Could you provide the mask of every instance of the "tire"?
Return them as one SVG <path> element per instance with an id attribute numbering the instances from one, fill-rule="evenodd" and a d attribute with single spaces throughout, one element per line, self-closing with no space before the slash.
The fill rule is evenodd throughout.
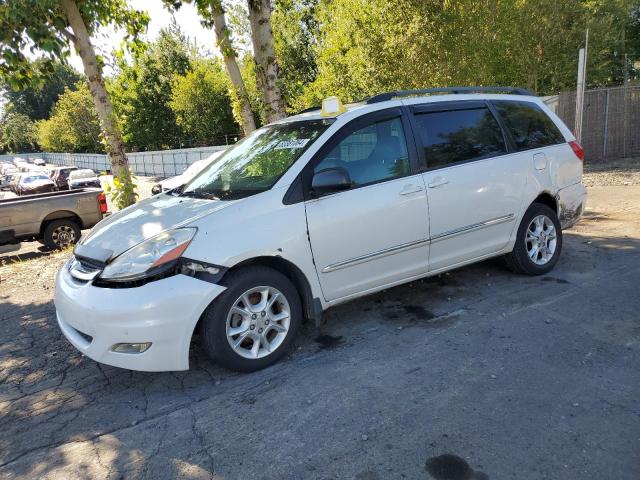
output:
<path id="1" fill-rule="evenodd" d="M 294 342 L 302 321 L 302 307 L 299 293 L 291 281 L 278 271 L 265 267 L 255 266 L 229 272 L 221 282 L 228 288 L 206 309 L 202 323 L 201 334 L 205 351 L 215 361 L 225 368 L 241 372 L 253 372 L 264 368 L 278 361 L 288 350 Z M 272 306 L 262 309 L 261 305 L 265 306 L 275 298 Z M 250 304 L 247 309 L 243 296 Z M 263 341 L 272 350 L 265 349 Z M 288 319 L 284 318 L 288 310 Z M 231 342 L 237 345 L 232 347 Z"/>
<path id="2" fill-rule="evenodd" d="M 80 229 L 77 223 L 69 219 L 63 219 L 50 222 L 45 228 L 42 241 L 46 247 L 53 250 L 56 249 L 62 249 L 75 244 L 80 238 Z"/>
<path id="3" fill-rule="evenodd" d="M 508 266 L 513 272 L 530 275 L 539 275 L 547 273 L 553 269 L 559 258 L 562 248 L 562 229 L 556 214 L 550 207 L 540 203 L 534 203 L 529 206 L 523 217 L 519 226 L 513 251 L 505 257 Z M 543 247 L 538 249 L 538 242 L 545 242 Z M 547 219 L 542 221 L 542 228 L 540 228 L 540 218 Z M 529 231 L 530 227 L 534 227 L 535 231 Z M 551 238 L 555 230 L 555 237 Z M 551 225 L 555 228 L 551 231 Z M 543 235 L 539 236 L 541 231 Z"/>

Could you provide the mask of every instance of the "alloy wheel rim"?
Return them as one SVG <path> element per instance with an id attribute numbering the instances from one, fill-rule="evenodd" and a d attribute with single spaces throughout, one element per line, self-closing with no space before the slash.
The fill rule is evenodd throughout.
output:
<path id="1" fill-rule="evenodd" d="M 71 227 L 65 225 L 61 225 L 54 229 L 52 235 L 52 239 L 54 244 L 59 247 L 64 247 L 69 245 L 74 242 L 76 237 L 75 232 Z"/>
<path id="2" fill-rule="evenodd" d="M 527 228 L 525 239 L 525 247 L 530 260 L 537 265 L 541 266 L 547 264 L 553 257 L 555 253 L 557 245 L 557 234 L 555 226 L 552 220 L 545 215 L 538 215 L 532 219 Z"/>
<path id="3" fill-rule="evenodd" d="M 285 296 L 277 288 L 266 286 L 260 286 L 249 289 L 237 298 L 227 315 L 226 324 L 226 331 L 227 339 L 234 352 L 245 358 L 253 360 L 266 357 L 276 350 L 284 341 L 289 331 L 291 312 L 289 304 Z"/>

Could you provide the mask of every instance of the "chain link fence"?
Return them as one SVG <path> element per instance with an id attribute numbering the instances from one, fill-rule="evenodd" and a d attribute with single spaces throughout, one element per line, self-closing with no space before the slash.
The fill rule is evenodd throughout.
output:
<path id="1" fill-rule="evenodd" d="M 582 136 L 582 144 L 588 161 L 603 162 L 620 158 L 640 156 L 640 85 L 610 88 L 585 91 Z M 573 132 L 575 126 L 576 92 L 564 92 L 559 94 L 557 101 L 556 113 Z"/>

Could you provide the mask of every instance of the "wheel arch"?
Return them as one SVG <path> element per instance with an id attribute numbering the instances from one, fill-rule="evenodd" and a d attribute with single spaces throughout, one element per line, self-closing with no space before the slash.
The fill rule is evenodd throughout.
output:
<path id="1" fill-rule="evenodd" d="M 287 277 L 294 285 L 298 291 L 302 302 L 304 317 L 310 320 L 319 321 L 322 312 L 322 308 L 318 299 L 314 299 L 310 283 L 302 270 L 293 263 L 279 256 L 261 256 L 247 259 L 240 262 L 230 268 L 225 274 L 231 271 L 250 266 L 262 266 L 274 269 Z"/>
<path id="2" fill-rule="evenodd" d="M 558 216 L 559 213 L 558 202 L 556 197 L 549 192 L 543 191 L 533 200 L 529 206 L 534 203 L 540 203 L 545 205 L 552 209 Z"/>
<path id="3" fill-rule="evenodd" d="M 59 210 L 50 213 L 43 218 L 41 222 L 40 229 L 40 236 L 43 236 L 46 228 L 48 224 L 56 220 L 67 219 L 73 220 L 78 226 L 82 231 L 83 227 L 83 223 L 82 220 L 78 214 L 70 210 Z"/>

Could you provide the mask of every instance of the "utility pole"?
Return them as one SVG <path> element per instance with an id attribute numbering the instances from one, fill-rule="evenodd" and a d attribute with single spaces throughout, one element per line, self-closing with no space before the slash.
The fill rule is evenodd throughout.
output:
<path id="1" fill-rule="evenodd" d="M 589 31 L 587 28 L 586 32 L 585 47 L 579 50 L 578 70 L 577 75 L 576 104 L 575 123 L 574 132 L 577 140 L 580 144 L 582 141 L 582 129 L 584 105 L 584 97 L 586 82 L 586 70 L 588 49 Z"/>

